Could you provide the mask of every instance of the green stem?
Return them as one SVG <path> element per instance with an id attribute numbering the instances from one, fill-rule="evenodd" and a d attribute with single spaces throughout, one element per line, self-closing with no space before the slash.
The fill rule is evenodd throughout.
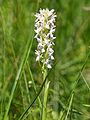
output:
<path id="1" fill-rule="evenodd" d="M 40 89 L 36 96 L 32 102 L 29 106 L 22 114 L 19 118 L 18 120 L 22 120 L 27 113 L 29 109 L 30 109 L 37 99 L 41 92 L 43 88 L 48 77 L 51 71 L 49 71 L 46 77 L 45 78 L 45 79 L 42 84 Z"/>
<path id="2" fill-rule="evenodd" d="M 49 82 L 46 81 L 44 89 L 44 96 L 43 101 L 42 114 L 42 120 L 46 120 L 47 107 L 47 104 L 48 92 L 50 80 Z M 43 76 L 43 81 L 44 81 L 47 74 L 46 71 L 44 71 Z"/>

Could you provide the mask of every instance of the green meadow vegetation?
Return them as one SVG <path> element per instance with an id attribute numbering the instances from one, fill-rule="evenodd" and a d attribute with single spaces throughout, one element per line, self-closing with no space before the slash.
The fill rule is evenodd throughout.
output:
<path id="1" fill-rule="evenodd" d="M 90 120 L 90 0 L 0 0 L 0 120 Z M 35 27 L 35 16 L 36 12 L 38 12 L 40 8 L 44 9 L 48 8 L 50 10 L 54 8 L 57 16 L 56 21 L 56 28 L 55 37 L 56 35 L 54 50 L 55 50 L 54 55 L 55 58 L 52 69 L 48 70 L 47 75 L 43 80 L 42 72 L 40 65 L 36 62 L 36 58 L 35 51 L 37 47 L 37 42 L 35 38 L 34 39 L 35 33 L 34 31 Z"/>

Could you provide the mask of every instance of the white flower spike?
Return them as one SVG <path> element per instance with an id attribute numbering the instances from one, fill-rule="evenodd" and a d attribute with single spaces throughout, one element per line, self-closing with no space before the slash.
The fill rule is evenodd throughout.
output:
<path id="1" fill-rule="evenodd" d="M 36 61 L 40 61 L 42 64 L 44 66 L 49 69 L 53 68 L 52 67 L 52 62 L 54 59 L 53 54 L 54 52 L 53 47 L 54 43 L 54 39 L 57 38 L 52 34 L 54 34 L 56 26 L 55 25 L 55 21 L 56 15 L 54 11 L 54 9 L 50 10 L 49 11 L 46 7 L 46 9 L 40 9 L 38 14 L 37 12 L 35 16 L 36 17 L 35 24 L 35 32 L 36 34 L 34 38 L 36 38 L 38 43 L 37 48 L 37 50 L 35 50 L 36 57 Z"/>

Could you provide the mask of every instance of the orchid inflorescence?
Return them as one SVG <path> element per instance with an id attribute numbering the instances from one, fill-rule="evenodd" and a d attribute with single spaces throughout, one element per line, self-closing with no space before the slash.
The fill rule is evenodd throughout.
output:
<path id="1" fill-rule="evenodd" d="M 44 67 L 49 68 L 49 69 L 52 68 L 52 62 L 54 59 L 53 53 L 54 53 L 53 47 L 54 43 L 54 39 L 57 37 L 54 37 L 55 27 L 56 29 L 55 23 L 56 13 L 55 15 L 54 9 L 50 10 L 49 11 L 46 7 L 46 9 L 40 9 L 38 14 L 37 12 L 35 15 L 36 18 L 35 23 L 35 31 L 36 33 L 35 38 L 36 38 L 38 43 L 37 48 L 37 50 L 35 50 L 36 57 L 36 61 L 40 61 Z"/>

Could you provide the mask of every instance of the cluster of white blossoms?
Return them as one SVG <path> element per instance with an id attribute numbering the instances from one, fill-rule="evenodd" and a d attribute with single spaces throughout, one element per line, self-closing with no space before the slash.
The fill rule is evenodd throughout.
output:
<path id="1" fill-rule="evenodd" d="M 50 10 L 46 9 L 40 9 L 38 14 L 37 12 L 35 15 L 36 18 L 35 23 L 35 31 L 36 33 L 35 38 L 36 38 L 38 43 L 37 48 L 37 50 L 35 50 L 36 57 L 36 61 L 40 61 L 44 66 L 50 69 L 51 67 L 52 69 L 52 62 L 54 59 L 53 55 L 54 51 L 53 49 L 54 41 L 54 39 L 57 37 L 54 37 L 55 27 L 56 29 L 55 23 L 56 13 L 55 15 L 54 9 Z"/>

